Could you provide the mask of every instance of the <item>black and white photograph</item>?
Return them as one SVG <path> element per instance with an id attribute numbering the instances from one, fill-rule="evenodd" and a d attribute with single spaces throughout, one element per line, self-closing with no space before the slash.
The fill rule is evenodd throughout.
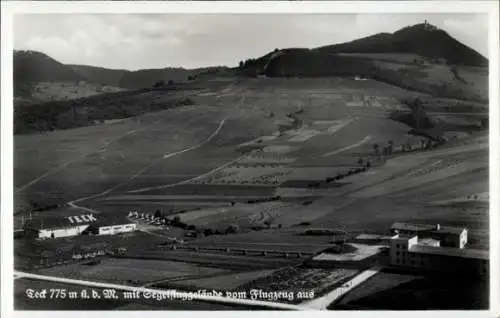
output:
<path id="1" fill-rule="evenodd" d="M 491 85 L 492 59 L 497 67 L 498 29 L 491 28 L 491 15 L 499 3 L 481 2 L 485 10 L 424 12 L 277 12 L 119 12 L 16 12 L 10 16 L 9 50 L 12 64 L 2 78 L 2 152 L 7 150 L 3 137 L 11 135 L 11 190 L 2 183 L 2 238 L 9 236 L 10 242 L 2 241 L 2 268 L 8 251 L 10 274 L 1 278 L 12 281 L 13 311 L 246 311 L 250 310 L 375 311 L 465 311 L 491 313 L 493 284 L 498 285 L 497 264 L 492 265 L 492 233 L 497 226 L 490 197 L 499 194 L 490 189 L 492 129 L 498 130 L 498 119 L 490 116 L 493 107 L 498 116 L 498 83 Z M 7 167 L 2 153 L 2 182 Z M 3 129 L 8 120 L 13 131 Z"/>

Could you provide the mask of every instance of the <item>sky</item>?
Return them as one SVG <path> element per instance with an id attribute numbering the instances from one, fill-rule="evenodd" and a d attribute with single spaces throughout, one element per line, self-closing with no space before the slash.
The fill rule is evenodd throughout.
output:
<path id="1" fill-rule="evenodd" d="M 82 64 L 117 69 L 137 70 L 150 68 L 179 67 L 192 68 L 217 65 L 236 66 L 240 60 L 262 56 L 275 48 L 302 47 L 310 48 L 349 41 L 381 32 L 393 32 L 403 27 L 427 21 L 442 29 L 461 42 L 488 57 L 488 19 L 486 15 L 476 14 L 258 14 L 53 14 L 22 14 L 14 17 L 14 48 L 18 50 L 34 50 L 42 52 L 65 64 Z"/>

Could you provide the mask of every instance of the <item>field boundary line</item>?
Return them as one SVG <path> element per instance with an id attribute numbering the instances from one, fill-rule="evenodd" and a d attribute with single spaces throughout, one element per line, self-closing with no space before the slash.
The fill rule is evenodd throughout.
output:
<path id="1" fill-rule="evenodd" d="M 345 151 L 362 145 L 371 140 L 371 136 L 369 135 L 367 136 L 366 136 L 361 140 L 356 143 L 350 145 L 333 151 L 327 153 L 322 155 L 322 157 L 327 157 L 344 152 Z"/>

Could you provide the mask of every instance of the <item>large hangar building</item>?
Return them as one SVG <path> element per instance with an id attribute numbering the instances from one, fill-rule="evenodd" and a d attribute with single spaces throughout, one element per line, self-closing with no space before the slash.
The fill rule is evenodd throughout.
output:
<path id="1" fill-rule="evenodd" d="M 43 218 L 30 220 L 25 223 L 24 228 L 25 236 L 38 239 L 46 239 L 68 237 L 83 235 L 111 235 L 135 231 L 136 229 L 136 224 L 124 218 L 116 218 L 101 216 L 97 217 L 92 214 L 79 215 L 56 218 Z"/>

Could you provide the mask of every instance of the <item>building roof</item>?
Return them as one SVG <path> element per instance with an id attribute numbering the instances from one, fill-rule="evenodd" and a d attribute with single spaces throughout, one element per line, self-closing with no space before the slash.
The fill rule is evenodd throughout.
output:
<path id="1" fill-rule="evenodd" d="M 433 239 L 429 238 L 422 238 L 424 239 L 419 239 L 418 242 L 419 245 L 425 245 L 432 246 L 438 244 L 440 244 L 440 241 L 438 240 Z"/>
<path id="2" fill-rule="evenodd" d="M 108 216 L 102 218 L 98 218 L 97 221 L 96 221 L 92 223 L 92 227 L 101 227 L 112 226 L 130 224 L 134 223 L 133 221 L 129 220 L 126 216 L 122 215 L 116 215 L 112 216 L 108 215 Z"/>
<path id="3" fill-rule="evenodd" d="M 395 222 L 392 226 L 391 229 L 401 230 L 426 232 L 436 234 L 452 234 L 459 235 L 466 229 L 462 227 L 444 226 L 440 225 L 439 230 L 437 228 L 435 224 L 419 224 L 399 222 Z"/>
<path id="4" fill-rule="evenodd" d="M 438 247 L 419 245 L 414 245 L 409 248 L 409 252 L 424 254 L 429 254 L 445 256 L 475 259 L 481 259 L 485 260 L 489 259 L 489 255 L 488 251 L 484 250 L 469 249 L 465 248 L 461 249 L 460 248 L 444 247 Z"/>
<path id="5" fill-rule="evenodd" d="M 134 222 L 127 219 L 125 215 L 109 215 L 102 214 L 96 215 L 89 213 L 91 214 L 87 214 L 65 217 L 61 217 L 57 218 L 53 217 L 49 218 L 39 218 L 27 221 L 25 227 L 32 229 L 38 230 L 45 229 L 50 229 L 67 228 L 86 225 L 101 226 L 107 226 L 129 224 Z"/>
<path id="6" fill-rule="evenodd" d="M 26 221 L 25 226 L 26 228 L 38 230 L 47 229 L 52 229 L 67 228 L 85 225 L 91 224 L 93 222 L 88 221 L 77 223 L 71 223 L 70 220 L 64 217 L 59 218 L 44 218 L 34 219 Z"/>

